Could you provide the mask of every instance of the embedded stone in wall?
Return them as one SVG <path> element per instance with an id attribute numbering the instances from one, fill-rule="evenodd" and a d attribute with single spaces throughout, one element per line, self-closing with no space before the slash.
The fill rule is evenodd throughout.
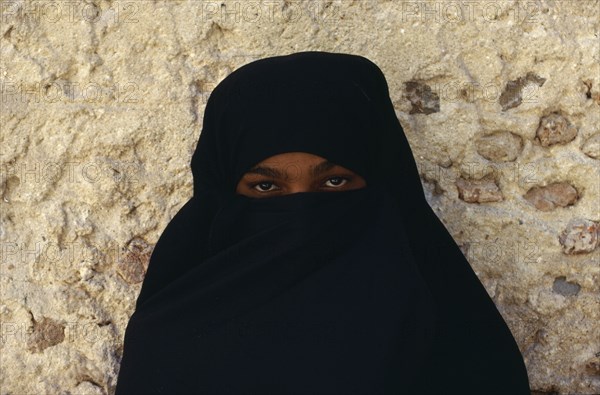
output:
<path id="1" fill-rule="evenodd" d="M 107 392 L 103 390 L 103 387 L 94 382 L 86 381 L 80 381 L 75 388 L 74 393 L 80 395 L 103 395 Z"/>
<path id="2" fill-rule="evenodd" d="M 132 284 L 141 282 L 144 278 L 149 262 L 153 247 L 149 245 L 146 241 L 141 238 L 133 238 L 124 252 L 123 258 L 119 257 L 117 271 L 122 278 L 128 283 Z"/>
<path id="3" fill-rule="evenodd" d="M 584 88 L 584 93 L 587 99 L 592 100 L 597 104 L 600 105 L 600 91 L 599 93 L 597 89 L 594 93 L 593 88 L 593 80 L 590 79 L 582 81 Z"/>
<path id="4" fill-rule="evenodd" d="M 484 178 L 480 180 L 468 180 L 461 177 L 455 183 L 458 190 L 459 198 L 464 201 L 470 203 L 476 203 L 495 202 L 503 200 L 503 195 L 500 189 L 494 180 L 489 178 Z"/>
<path id="5" fill-rule="evenodd" d="M 565 254 L 572 254 L 587 253 L 592 251 L 598 246 L 598 231 L 599 233 L 598 223 L 590 220 L 578 218 L 575 218 L 570 220 L 566 227 L 559 237 L 559 241 Z"/>
<path id="6" fill-rule="evenodd" d="M 446 191 L 442 188 L 437 179 L 434 178 L 425 173 L 421 173 L 421 178 L 427 183 L 432 185 L 433 187 L 431 190 L 432 195 L 437 196 L 444 194 Z"/>
<path id="7" fill-rule="evenodd" d="M 523 139 L 517 135 L 507 131 L 496 131 L 492 133 L 481 137 L 476 142 L 476 148 L 478 153 L 483 157 L 491 161 L 500 162 L 514 161 L 522 151 L 523 147 Z"/>
<path id="8" fill-rule="evenodd" d="M 581 288 L 579 284 L 572 282 L 566 281 L 566 276 L 562 276 L 555 278 L 552 288 L 554 292 L 564 296 L 574 296 L 578 294 Z"/>
<path id="9" fill-rule="evenodd" d="M 593 376 L 600 376 L 600 360 L 599 356 L 595 356 L 588 361 L 586 362 L 585 367 L 587 373 Z"/>
<path id="10" fill-rule="evenodd" d="M 433 113 L 440 112 L 440 106 L 439 95 L 431 90 L 431 87 L 427 84 L 415 81 L 408 81 L 410 82 L 405 82 L 406 98 L 410 101 L 412 106 L 409 114 L 422 113 L 427 115 Z"/>
<path id="11" fill-rule="evenodd" d="M 558 182 L 543 186 L 536 186 L 530 189 L 523 197 L 539 210 L 542 211 L 550 211 L 555 209 L 558 207 L 565 207 L 574 204 L 579 198 L 577 190 L 570 184 L 566 182 Z"/>
<path id="12" fill-rule="evenodd" d="M 533 83 L 540 87 L 545 83 L 546 79 L 539 76 L 531 72 L 528 72 L 525 77 L 520 77 L 515 80 L 508 81 L 499 99 L 499 102 L 502 107 L 502 111 L 506 111 L 511 108 L 517 107 L 522 104 L 523 98 L 523 89 L 527 84 Z"/>
<path id="13" fill-rule="evenodd" d="M 448 158 L 446 158 L 442 160 L 437 164 L 440 166 L 444 168 L 449 168 L 451 167 L 453 163 L 452 159 Z"/>
<path id="14" fill-rule="evenodd" d="M 582 152 L 588 156 L 594 159 L 600 159 L 600 133 L 596 133 L 587 139 L 584 143 L 581 148 Z"/>
<path id="15" fill-rule="evenodd" d="M 575 139 L 577 132 L 577 128 L 569 122 L 569 120 L 560 114 L 555 112 L 543 117 L 540 121 L 539 127 L 536 132 L 536 138 L 542 146 L 546 147 L 558 144 L 565 144 Z"/>
<path id="16" fill-rule="evenodd" d="M 47 317 L 43 317 L 38 321 L 34 321 L 33 331 L 28 338 L 28 348 L 30 352 L 37 353 L 41 352 L 47 348 L 62 343 L 65 337 L 64 331 L 65 327 L 56 320 Z"/>
<path id="17" fill-rule="evenodd" d="M 545 346 L 549 344 L 549 337 L 548 332 L 545 328 L 541 328 L 536 331 L 536 332 L 534 336 L 535 342 L 541 345 Z"/>

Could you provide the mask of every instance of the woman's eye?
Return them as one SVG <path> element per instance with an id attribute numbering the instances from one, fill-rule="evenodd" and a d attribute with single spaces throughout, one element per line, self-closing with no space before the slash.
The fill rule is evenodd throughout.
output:
<path id="1" fill-rule="evenodd" d="M 270 186 L 271 188 L 274 184 L 271 182 L 261 182 L 254 185 L 253 188 L 259 191 L 260 192 L 267 192 L 271 191 Z"/>
<path id="2" fill-rule="evenodd" d="M 327 186 L 338 187 L 345 185 L 349 180 L 348 178 L 344 177 L 332 177 L 327 180 L 328 183 L 332 183 L 334 185 L 329 185 Z"/>
<path id="3" fill-rule="evenodd" d="M 276 191 L 280 189 L 272 182 L 266 181 L 261 182 L 257 183 L 251 185 L 251 188 L 261 193 L 272 192 Z M 351 180 L 347 177 L 335 176 L 337 177 L 331 177 L 326 180 L 325 186 L 331 188 L 339 188 L 343 186 Z"/>

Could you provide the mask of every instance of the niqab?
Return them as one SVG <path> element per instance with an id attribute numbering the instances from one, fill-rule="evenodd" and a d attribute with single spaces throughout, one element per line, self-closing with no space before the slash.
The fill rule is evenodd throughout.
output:
<path id="1" fill-rule="evenodd" d="M 384 75 L 374 63 L 362 56 L 312 51 L 257 60 L 236 70 L 217 86 L 207 102 L 202 131 L 191 163 L 195 193 L 166 227 L 153 252 L 135 310 L 127 326 L 116 394 L 416 394 L 420 393 L 501 394 L 529 394 L 527 375 L 518 347 L 496 307 L 458 247 L 426 202 L 413 155 L 393 109 Z M 287 152 L 305 152 L 321 156 L 364 177 L 367 187 L 341 192 L 305 192 L 256 199 L 234 193 L 243 173 L 266 158 Z"/>

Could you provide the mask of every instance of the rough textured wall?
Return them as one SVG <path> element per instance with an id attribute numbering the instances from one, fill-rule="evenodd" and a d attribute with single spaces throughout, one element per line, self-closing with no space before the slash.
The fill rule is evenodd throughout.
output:
<path id="1" fill-rule="evenodd" d="M 205 103 L 212 88 L 235 68 L 261 57 L 306 50 L 360 53 L 377 63 L 387 76 L 392 97 L 418 162 L 427 198 L 462 249 L 514 333 L 526 361 L 533 391 L 590 394 L 600 392 L 599 187 L 600 124 L 599 1 L 478 1 L 460 2 L 350 1 L 150 1 L 142 0 L 44 1 L 2 0 L 0 37 L 1 137 L 1 326 L 1 394 L 113 394 L 122 350 L 122 339 L 154 244 L 171 218 L 192 194 L 191 156 L 199 136 Z"/>

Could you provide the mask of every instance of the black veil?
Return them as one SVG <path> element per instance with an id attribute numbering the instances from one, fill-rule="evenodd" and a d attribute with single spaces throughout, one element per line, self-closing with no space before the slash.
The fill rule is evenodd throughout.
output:
<path id="1" fill-rule="evenodd" d="M 449 233 L 427 204 L 411 149 L 395 114 L 384 75 L 374 63 L 362 56 L 321 52 L 305 52 L 254 61 L 233 72 L 215 88 L 206 106 L 201 136 L 191 162 L 195 193 L 166 227 L 153 252 L 135 310 L 127 326 L 116 394 L 251 394 L 415 394 L 420 393 L 493 394 L 529 394 L 527 375 L 518 347 L 502 317 Z M 236 184 L 247 169 L 272 155 L 298 151 L 316 154 L 362 175 L 368 183 L 364 189 L 329 193 L 309 192 L 259 199 L 234 194 Z"/>

